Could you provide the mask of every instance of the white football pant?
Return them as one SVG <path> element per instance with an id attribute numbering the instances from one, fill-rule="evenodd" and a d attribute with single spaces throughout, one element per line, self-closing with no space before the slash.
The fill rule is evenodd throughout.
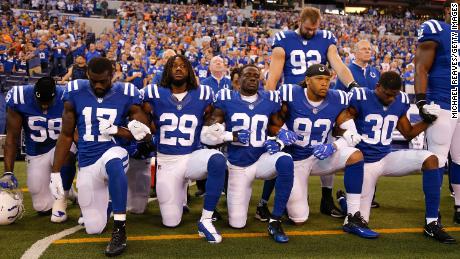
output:
<path id="1" fill-rule="evenodd" d="M 318 159 L 312 155 L 306 159 L 297 161 L 294 161 L 294 182 L 290 197 L 287 206 L 289 218 L 296 223 L 302 223 L 306 221 L 309 215 L 308 192 L 308 180 L 310 175 L 321 176 L 333 174 L 337 171 L 345 168 L 347 160 L 354 152 L 359 151 L 357 148 L 346 147 L 337 151 L 331 156 L 323 160 Z"/>
<path id="2" fill-rule="evenodd" d="M 185 155 L 169 155 L 158 153 L 157 158 L 157 169 L 156 174 L 157 180 L 156 187 L 156 191 L 161 213 L 163 226 L 172 227 L 176 227 L 181 221 L 183 210 L 183 205 L 186 200 L 187 187 L 189 180 L 201 180 L 207 178 L 207 172 L 208 160 L 215 154 L 222 154 L 221 152 L 211 149 L 201 149 Z"/>

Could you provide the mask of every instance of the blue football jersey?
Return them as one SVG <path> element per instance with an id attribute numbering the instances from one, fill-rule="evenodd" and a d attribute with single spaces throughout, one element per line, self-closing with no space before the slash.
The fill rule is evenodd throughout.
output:
<path id="1" fill-rule="evenodd" d="M 288 117 L 285 123 L 288 129 L 295 132 L 302 137 L 302 140 L 297 140 L 294 145 L 288 146 L 283 150 L 290 154 L 295 161 L 305 159 L 312 155 L 313 147 L 320 144 L 326 143 L 329 134 L 333 128 L 339 114 L 348 107 L 349 100 L 347 94 L 343 91 L 330 89 L 325 98 L 319 106 L 315 107 L 311 105 L 307 98 L 307 89 L 298 85 L 290 84 L 283 84 L 280 89 L 281 100 L 287 104 L 288 108 Z"/>
<path id="2" fill-rule="evenodd" d="M 397 97 L 393 103 L 386 107 L 380 102 L 374 91 L 366 88 L 353 88 L 351 92 L 350 103 L 350 107 L 353 107 L 358 113 L 358 117 L 354 119 L 358 133 L 362 136 L 362 141 L 356 147 L 361 150 L 364 156 L 364 161 L 370 163 L 378 161 L 391 152 L 392 135 L 400 117 L 405 116 L 410 106 L 410 101 L 408 95 L 402 91 Z"/>
<path id="3" fill-rule="evenodd" d="M 304 80 L 306 71 L 308 66 L 319 63 L 326 64 L 327 60 L 327 52 L 330 45 L 336 45 L 337 40 L 331 31 L 323 30 L 318 30 L 312 39 L 307 40 L 303 38 L 297 32 L 289 30 L 290 31 L 280 31 L 276 33 L 272 48 L 280 47 L 284 49 L 285 53 L 285 61 L 283 70 L 284 80 L 284 84 L 297 84 Z"/>
<path id="4" fill-rule="evenodd" d="M 442 21 L 430 20 L 423 23 L 418 31 L 418 42 L 431 41 L 435 41 L 438 45 L 432 66 L 428 74 L 427 98 L 429 101 L 433 101 L 438 104 L 444 109 L 449 110 L 451 109 L 451 100 L 450 96 L 452 87 L 450 79 L 450 69 L 451 47 L 451 26 Z"/>
<path id="5" fill-rule="evenodd" d="M 142 98 L 138 90 L 133 84 L 116 82 L 103 98 L 96 97 L 92 89 L 88 80 L 75 80 L 69 82 L 63 96 L 63 100 L 71 103 L 75 110 L 76 114 L 76 123 L 78 134 L 78 157 L 80 167 L 88 166 L 95 163 L 103 154 L 107 150 L 115 146 L 119 146 L 114 138 L 101 135 L 99 131 L 99 117 L 109 120 L 115 125 L 120 126 L 126 125 L 126 119 L 129 115 L 129 110 L 132 105 L 141 104 Z"/>
<path id="6" fill-rule="evenodd" d="M 63 101 L 61 100 L 64 90 L 60 87 L 56 87 L 56 94 L 53 102 L 45 113 L 41 109 L 36 99 L 33 85 L 27 85 L 23 86 L 14 86 L 7 94 L 5 99 L 7 107 L 20 114 L 22 118 L 22 127 L 24 131 L 26 150 L 26 154 L 32 156 L 42 155 L 55 147 L 57 139 L 61 131 L 63 105 Z"/>
<path id="7" fill-rule="evenodd" d="M 209 86 L 201 85 L 196 89 L 188 91 L 185 97 L 180 101 L 174 96 L 169 88 L 161 87 L 150 84 L 145 89 L 144 98 L 144 102 L 148 102 L 151 106 L 153 110 L 153 119 L 157 130 L 156 135 L 158 142 L 158 152 L 170 155 L 182 155 L 191 153 L 196 150 L 201 148 L 200 139 L 200 135 L 204 120 L 204 113 L 206 108 L 212 103 L 214 94 L 212 90 Z"/>
<path id="8" fill-rule="evenodd" d="M 223 89 L 217 94 L 214 106 L 225 112 L 225 121 L 226 131 L 234 132 L 243 129 L 251 130 L 250 140 L 248 144 L 243 144 L 234 142 L 228 143 L 228 161 L 234 165 L 243 167 L 248 166 L 256 162 L 265 151 L 264 143 L 267 139 L 268 133 L 267 129 L 269 121 L 271 115 L 279 111 L 281 106 L 278 91 L 258 91 L 258 97 L 256 101 L 250 103 L 242 99 L 239 92 L 227 89 Z"/>

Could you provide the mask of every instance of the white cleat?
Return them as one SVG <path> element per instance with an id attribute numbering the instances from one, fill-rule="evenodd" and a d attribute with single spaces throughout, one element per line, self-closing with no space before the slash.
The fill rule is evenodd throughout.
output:
<path id="1" fill-rule="evenodd" d="M 211 218 L 207 219 L 199 220 L 198 225 L 198 232 L 200 237 L 204 237 L 209 243 L 219 243 L 222 241 L 222 237 L 218 231 L 215 228 L 212 222 Z"/>
<path id="2" fill-rule="evenodd" d="M 67 220 L 67 214 L 66 212 L 67 202 L 65 198 L 62 199 L 56 200 L 55 200 L 53 205 L 51 218 L 51 222 L 55 223 L 59 223 L 63 222 Z"/>

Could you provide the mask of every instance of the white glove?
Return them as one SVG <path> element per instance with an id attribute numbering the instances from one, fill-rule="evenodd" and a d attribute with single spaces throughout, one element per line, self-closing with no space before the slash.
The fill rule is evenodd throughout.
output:
<path id="1" fill-rule="evenodd" d="M 224 142 L 225 131 L 225 127 L 221 124 L 217 123 L 210 126 L 203 126 L 200 137 L 202 143 L 208 145 L 213 146 L 221 144 Z"/>
<path id="2" fill-rule="evenodd" d="M 61 176 L 59 172 L 55 172 L 57 173 L 51 173 L 51 178 L 49 186 L 51 192 L 55 199 L 58 200 L 63 199 L 65 196 L 62 181 Z"/>
<path id="3" fill-rule="evenodd" d="M 222 138 L 223 140 L 223 136 L 225 133 L 225 128 L 223 124 L 219 123 L 216 123 L 208 127 L 207 131 L 207 135 L 211 135 L 217 138 Z"/>
<path id="4" fill-rule="evenodd" d="M 429 114 L 435 116 L 439 116 L 441 109 L 439 105 L 434 103 L 434 102 L 429 103 L 431 104 L 424 104 L 422 108 L 424 113 Z"/>
<path id="5" fill-rule="evenodd" d="M 346 140 L 347 144 L 349 147 L 353 147 L 357 145 L 362 140 L 362 136 L 356 132 L 351 130 L 346 130 L 343 134 L 343 138 Z"/>
<path id="6" fill-rule="evenodd" d="M 117 134 L 118 130 L 118 128 L 117 126 L 112 124 L 109 120 L 99 117 L 96 118 L 99 120 L 99 131 L 101 135 L 104 135 L 109 136 Z"/>
<path id="7" fill-rule="evenodd" d="M 136 120 L 133 120 L 128 123 L 128 128 L 136 140 L 139 141 L 143 139 L 144 139 L 147 134 L 151 134 L 150 128 L 146 125 Z"/>

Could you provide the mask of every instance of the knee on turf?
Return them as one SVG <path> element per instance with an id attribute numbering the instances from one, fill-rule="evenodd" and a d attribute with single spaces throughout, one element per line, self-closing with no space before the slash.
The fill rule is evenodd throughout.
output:
<path id="1" fill-rule="evenodd" d="M 95 218 L 97 219 L 86 220 L 84 221 L 85 225 L 85 229 L 88 235 L 89 234 L 101 234 L 104 230 L 106 226 L 107 223 L 106 220 Z"/>
<path id="2" fill-rule="evenodd" d="M 430 156 L 426 158 L 424 162 L 423 161 L 422 169 L 430 170 L 439 168 L 439 166 L 438 157 L 435 155 L 430 155 Z"/>
<path id="3" fill-rule="evenodd" d="M 241 229 L 245 227 L 246 226 L 247 216 L 243 215 L 238 215 L 234 216 L 230 216 L 229 219 L 229 225 L 233 228 Z"/>
<path id="4" fill-rule="evenodd" d="M 49 210 L 52 209 L 52 203 L 47 203 L 47 201 L 45 200 L 40 200 L 38 201 L 34 201 L 33 203 L 33 207 L 35 211 L 40 212 L 44 212 Z"/>
<path id="5" fill-rule="evenodd" d="M 346 165 L 351 165 L 359 162 L 364 160 L 364 158 L 362 152 L 359 150 L 357 150 L 351 154 L 348 158 L 346 162 Z"/>

